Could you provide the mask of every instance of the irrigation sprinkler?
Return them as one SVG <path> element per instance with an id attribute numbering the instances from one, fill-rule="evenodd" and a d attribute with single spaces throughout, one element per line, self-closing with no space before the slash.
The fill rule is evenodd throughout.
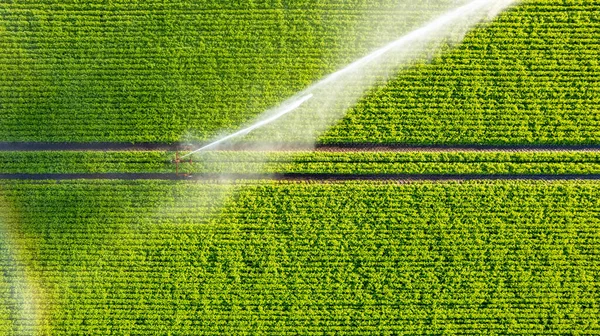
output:
<path id="1" fill-rule="evenodd" d="M 181 176 L 186 177 L 190 176 L 190 174 L 184 173 L 180 175 L 179 171 L 180 169 L 180 164 L 183 163 L 187 162 L 191 165 L 193 165 L 192 157 L 189 158 L 189 160 L 182 160 L 182 157 L 180 157 L 179 152 L 180 151 L 176 151 L 175 159 L 172 161 L 175 165 L 176 169 L 176 176 Z"/>

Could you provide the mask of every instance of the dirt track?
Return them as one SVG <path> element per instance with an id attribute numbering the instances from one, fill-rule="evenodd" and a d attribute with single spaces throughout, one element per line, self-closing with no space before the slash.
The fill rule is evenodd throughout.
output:
<path id="1" fill-rule="evenodd" d="M 476 144 L 466 145 L 428 145 L 394 144 L 358 143 L 348 143 L 344 144 L 318 144 L 314 146 L 299 144 L 282 144 L 275 147 L 266 145 L 252 144 L 223 145 L 217 149 L 222 150 L 237 151 L 265 149 L 272 151 L 328 151 L 332 152 L 355 151 L 443 151 L 447 152 L 458 151 L 577 151 L 600 151 L 600 144 L 596 145 L 480 145 Z M 104 142 L 94 143 L 52 143 L 30 142 L 0 142 L 0 151 L 185 151 L 200 147 L 204 144 L 187 144 L 135 143 L 137 144 Z"/>
<path id="2" fill-rule="evenodd" d="M 182 145 L 176 144 L 144 143 L 138 143 L 134 144 L 128 143 L 115 143 L 109 142 L 87 143 L 56 143 L 34 142 L 0 142 L 0 151 L 174 151 L 183 149 Z"/>
<path id="3" fill-rule="evenodd" d="M 200 181 L 223 180 L 267 180 L 300 181 L 352 181 L 356 180 L 377 181 L 456 181 L 481 180 L 600 180 L 600 175 L 585 175 L 581 174 L 559 175 L 540 174 L 536 175 L 522 174 L 518 175 L 464 174 L 458 175 L 436 174 L 339 174 L 317 173 L 306 174 L 296 173 L 264 174 L 231 174 L 227 175 L 213 174 L 195 174 L 188 176 L 171 173 L 127 173 L 51 174 L 0 174 L 0 179 L 49 180 L 98 179 L 141 180 L 195 180 Z M 287 144 L 271 150 L 280 151 L 317 151 L 340 152 L 413 151 L 436 152 L 479 151 L 504 151 L 509 152 L 524 151 L 600 151 L 600 145 L 447 145 L 418 145 L 396 144 L 350 143 L 333 145 L 317 144 L 314 148 L 303 145 Z M 187 151 L 202 145 L 146 143 L 131 144 L 127 143 L 48 143 L 28 142 L 14 143 L 0 142 L 0 151 Z M 256 150 L 256 145 L 229 145 L 218 149 L 234 151 Z"/>
<path id="4" fill-rule="evenodd" d="M 473 174 L 454 175 L 436 174 L 411 175 L 407 174 L 321 174 L 317 173 L 307 174 L 292 173 L 282 174 L 231 174 L 227 175 L 213 174 L 194 174 L 190 176 L 178 175 L 171 173 L 105 173 L 103 174 L 0 174 L 0 179 L 45 180 L 103 179 L 108 180 L 112 179 L 125 180 L 180 180 L 203 181 L 262 180 L 301 181 L 316 181 L 320 182 L 333 181 L 461 181 L 484 180 L 545 180 L 549 181 L 560 180 L 600 180 L 600 174 L 587 175 L 581 174 L 555 175 L 540 174 L 536 175 L 495 175 Z"/>

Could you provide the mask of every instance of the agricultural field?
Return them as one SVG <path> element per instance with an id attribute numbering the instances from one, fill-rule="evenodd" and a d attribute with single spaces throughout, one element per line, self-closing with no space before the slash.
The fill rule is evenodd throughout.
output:
<path id="1" fill-rule="evenodd" d="M 498 18 L 490 25 L 472 31 L 458 48 L 435 59 L 430 64 L 421 64 L 403 72 L 387 85 L 375 89 L 348 113 L 347 117 L 322 137 L 320 141 L 328 143 L 361 142 L 439 144 L 466 144 L 471 143 L 494 144 L 597 144 L 600 140 L 600 44 L 600 14 L 598 1 L 526 1 Z"/>
<path id="2" fill-rule="evenodd" d="M 386 36 L 399 36 L 458 2 L 453 0 L 426 1 L 404 8 L 395 0 L 321 1 L 311 0 L 234 2 L 220 1 L 75 1 L 56 0 L 20 1 L 0 3 L 0 95 L 3 116 L 0 120 L 0 139 L 8 141 L 70 141 L 173 142 L 181 140 L 185 133 L 204 141 L 226 128 L 235 128 L 316 80 L 386 42 Z M 397 15 L 404 13 L 407 20 L 397 21 Z"/>
<path id="3" fill-rule="evenodd" d="M 247 1 L 185 0 L 14 0 L 0 3 L 0 335 L 498 335 L 600 335 L 600 39 L 600 0 L 301 0 Z M 313 98 L 314 84 L 330 78 L 429 22 L 447 17 L 474 4 L 512 2 L 508 8 L 470 26 L 463 37 L 459 28 L 450 36 L 405 52 L 409 61 L 372 73 L 381 58 L 369 68 L 352 68 L 345 80 L 318 87 L 323 95 Z M 280 132 L 275 143 L 260 142 L 262 129 L 252 128 L 284 110 L 292 122 L 268 125 Z M 347 112 L 330 125 L 323 116 L 340 105 Z M 324 129 L 308 143 L 299 142 L 301 131 Z M 321 115 L 303 115 L 301 110 L 317 106 Z"/>
<path id="4" fill-rule="evenodd" d="M 600 332 L 599 282 L 600 212 L 599 182 L 572 182 L 376 183 L 328 183 L 240 182 L 234 185 L 189 182 L 147 181 L 94 181 L 46 182 L 12 181 L 2 183 L 3 200 L 14 205 L 3 213 L 4 230 L 16 235 L 33 262 L 27 264 L 31 282 L 37 285 L 46 305 L 36 322 L 52 334 L 210 334 L 245 335 L 278 334 L 458 334 L 594 334 Z"/>
<path id="5" fill-rule="evenodd" d="M 320 78 L 413 28 L 457 1 L 413 1 L 412 8 L 402 8 L 394 0 L 238 2 L 190 1 L 67 1 L 63 0 L 21 1 L 0 3 L 0 139 L 7 141 L 66 141 L 173 142 L 192 139 L 204 142 L 225 131 L 235 129 Z M 365 142 L 392 143 L 476 143 L 509 144 L 515 143 L 564 144 L 599 143 L 599 69 L 600 0 L 524 0 L 494 20 L 470 31 L 460 46 L 399 74 L 391 83 L 372 90 L 339 124 L 323 134 L 319 141 L 326 143 Z M 405 13 L 408 19 L 398 23 L 397 16 Z"/>

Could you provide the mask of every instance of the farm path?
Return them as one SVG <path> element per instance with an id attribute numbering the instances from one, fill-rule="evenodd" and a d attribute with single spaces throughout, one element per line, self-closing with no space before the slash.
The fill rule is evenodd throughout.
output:
<path id="1" fill-rule="evenodd" d="M 558 175 L 544 174 L 385 174 L 342 174 L 320 173 L 228 174 L 201 173 L 189 175 L 170 173 L 68 173 L 54 174 L 42 173 L 38 174 L 0 173 L 0 179 L 55 180 L 95 179 L 144 180 L 194 180 L 201 181 L 222 180 L 226 181 L 237 180 L 259 180 L 316 181 L 320 182 L 333 181 L 445 181 L 491 180 L 600 180 L 600 174 L 562 174 Z M 450 145 L 379 144 L 375 143 L 346 143 L 344 144 L 318 144 L 313 147 L 299 144 L 288 144 L 268 149 L 273 151 L 305 152 L 309 151 L 330 152 L 508 152 L 528 152 L 577 151 L 600 152 L 600 144 L 596 145 L 485 145 L 478 144 Z M 85 143 L 0 142 L 0 151 L 173 151 L 189 151 L 202 145 L 176 143 L 172 144 L 152 143 L 119 143 L 107 142 Z M 256 145 L 235 145 L 221 146 L 218 150 L 231 151 L 255 151 L 262 147 Z"/>
<path id="2" fill-rule="evenodd" d="M 498 145 L 469 144 L 457 145 L 438 145 L 434 144 L 428 145 L 406 144 L 348 143 L 341 144 L 318 144 L 314 146 L 299 144 L 285 144 L 274 146 L 256 144 L 246 145 L 241 144 L 235 145 L 222 145 L 218 150 L 233 151 L 250 151 L 260 149 L 271 151 L 305 151 L 346 152 L 366 151 L 370 152 L 387 151 L 409 152 L 414 151 L 439 152 L 470 151 L 505 151 L 509 152 L 548 151 L 600 151 L 600 144 L 578 145 L 536 144 Z M 109 142 L 87 143 L 58 143 L 36 142 L 0 142 L 0 151 L 188 151 L 202 146 L 204 144 L 194 144 L 190 145 L 179 143 L 170 144 L 154 143 L 115 143 Z"/>
<path id="3" fill-rule="evenodd" d="M 344 174 L 312 173 L 308 174 L 298 173 L 252 174 L 198 174 L 186 175 L 171 173 L 85 173 L 83 174 L 0 174 L 0 179 L 47 180 L 101 179 L 108 180 L 177 180 L 200 181 L 268 180 L 329 182 L 344 181 L 404 181 L 408 182 L 417 181 L 461 181 L 484 180 L 544 180 L 548 181 L 561 180 L 600 180 L 600 174 L 566 174 L 562 175 L 540 174 L 416 174 Z"/>

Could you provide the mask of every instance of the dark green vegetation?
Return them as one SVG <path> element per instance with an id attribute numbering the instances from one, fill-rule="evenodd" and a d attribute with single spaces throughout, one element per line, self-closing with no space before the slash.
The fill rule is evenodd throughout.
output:
<path id="1" fill-rule="evenodd" d="M 122 0 L 110 1 L 94 0 L 19 0 L 0 3 L 0 141 L 154 141 L 177 142 L 188 130 L 201 139 L 208 139 L 224 129 L 236 127 L 302 89 L 314 81 L 365 54 L 370 50 L 388 41 L 387 35 L 398 36 L 448 8 L 455 1 L 447 0 L 425 1 L 408 6 L 425 10 L 415 11 L 398 6 L 396 0 L 323 1 L 319 0 L 256 1 Z M 398 14 L 406 19 L 397 20 Z"/>
<path id="2" fill-rule="evenodd" d="M 408 30 L 444 9 L 416 1 L 411 6 L 428 10 L 411 12 L 409 20 L 398 23 L 397 16 L 407 9 L 396 8 L 395 1 L 310 1 L 300 0 L 267 2 L 189 1 L 20 1 L 0 3 L 0 139 L 7 141 L 177 141 L 187 135 L 204 141 L 224 130 L 233 129 L 316 80 Z M 321 142 L 498 143 L 600 143 L 599 107 L 600 12 L 598 0 L 525 0 L 492 22 L 470 32 L 459 48 L 434 59 L 433 63 L 416 66 L 362 100 L 339 125 L 322 136 Z"/>
<path id="3" fill-rule="evenodd" d="M 579 144 L 600 142 L 600 46 L 600 2 L 595 0 L 577 1 L 526 0 L 482 29 L 475 29 L 455 51 L 446 53 L 429 64 L 420 65 L 402 73 L 388 85 L 374 90 L 353 109 L 341 123 L 321 137 L 323 142 L 378 142 L 463 144 L 468 143 L 495 144 Z"/>
<path id="4" fill-rule="evenodd" d="M 404 333 L 429 334 L 595 334 L 600 332 L 599 281 L 600 257 L 600 184 L 593 182 L 559 182 L 427 183 L 405 184 L 383 183 L 310 184 L 298 183 L 214 184 L 155 182 L 84 181 L 56 182 L 3 181 L 2 188 L 5 226 L 21 233 L 26 249 L 37 261 L 28 270 L 40 277 L 29 279 L 29 283 L 41 285 L 45 299 L 39 323 L 53 334 L 168 333 L 247 335 L 276 334 L 320 335 L 333 333 L 390 335 Z"/>
<path id="5" fill-rule="evenodd" d="M 187 173 L 238 173 L 242 174 L 265 173 L 309 173 L 350 174 L 555 174 L 600 174 L 600 152 L 426 152 L 233 152 L 206 152 L 195 157 L 192 164 L 184 161 L 180 166 L 180 171 Z M 43 174 L 48 173 L 175 173 L 174 153 L 170 152 L 0 152 L 0 174 L 15 173 Z"/>
<path id="6" fill-rule="evenodd" d="M 265 181 L 194 182 L 190 181 L 56 181 L 0 180 L 0 335 L 174 334 L 211 335 L 587 334 L 600 334 L 600 181 L 549 181 L 300 183 Z M 235 128 L 328 73 L 409 30 L 455 1 L 413 1 L 410 20 L 398 20 L 396 0 L 187 1 L 16 0 L 0 2 L 0 141 L 171 142 L 187 137 L 202 141 Z M 434 58 L 431 63 L 419 61 L 387 84 L 374 89 L 319 140 L 328 143 L 360 142 L 472 144 L 600 144 L 600 18 L 600 0 L 523 0 L 519 5 L 466 35 L 465 43 Z M 180 168 L 193 173 L 501 174 L 600 174 L 600 152 L 273 152 L 205 152 Z M 172 152 L 0 152 L 0 173 L 81 173 L 174 172 Z"/>

